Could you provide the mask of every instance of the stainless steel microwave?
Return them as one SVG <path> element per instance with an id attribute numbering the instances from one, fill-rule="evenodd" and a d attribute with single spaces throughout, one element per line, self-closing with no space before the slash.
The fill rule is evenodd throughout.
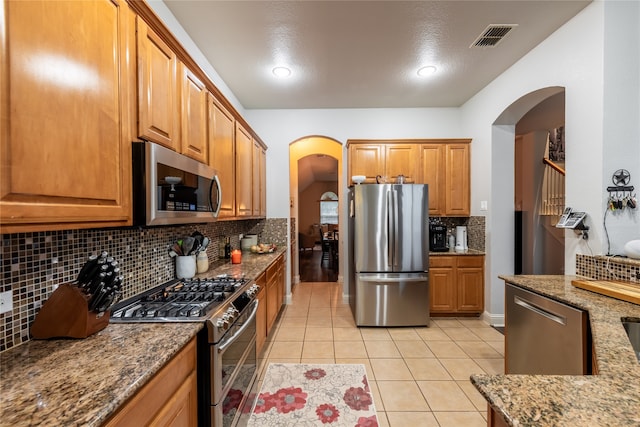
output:
<path id="1" fill-rule="evenodd" d="M 219 212 L 221 200 L 221 189 L 216 170 L 205 164 L 151 142 L 132 142 L 133 199 L 133 217 L 135 225 L 161 225 L 212 222 L 216 220 Z"/>

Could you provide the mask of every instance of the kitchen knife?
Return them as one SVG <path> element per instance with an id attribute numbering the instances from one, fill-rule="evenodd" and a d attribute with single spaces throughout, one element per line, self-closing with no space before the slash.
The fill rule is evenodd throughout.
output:
<path id="1" fill-rule="evenodd" d="M 93 268 L 97 265 L 98 260 L 98 256 L 96 255 L 91 255 L 88 260 L 83 266 L 78 274 L 76 282 L 81 284 L 85 282 L 88 277 L 88 275 Z"/>
<path id="2" fill-rule="evenodd" d="M 104 291 L 104 284 L 105 283 L 101 282 L 100 283 L 97 287 L 95 292 L 92 295 L 88 304 L 88 307 L 90 311 L 94 311 L 97 305 L 97 304 L 102 297 L 106 291 Z"/>

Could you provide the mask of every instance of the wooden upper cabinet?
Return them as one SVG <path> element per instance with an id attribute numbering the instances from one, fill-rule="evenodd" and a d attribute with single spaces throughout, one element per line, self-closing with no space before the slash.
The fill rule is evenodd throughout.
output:
<path id="1" fill-rule="evenodd" d="M 442 215 L 445 210 L 444 184 L 445 180 L 444 171 L 444 160 L 445 146 L 442 144 L 424 144 L 420 146 L 420 168 L 421 174 L 417 181 L 429 185 L 428 191 L 429 195 L 429 215 Z"/>
<path id="2" fill-rule="evenodd" d="M 384 170 L 383 174 L 389 182 L 396 183 L 398 175 L 403 175 L 407 183 L 416 183 L 416 170 L 418 165 L 419 147 L 415 144 L 389 144 L 385 146 L 385 155 Z"/>
<path id="3" fill-rule="evenodd" d="M 383 145 L 379 144 L 353 144 L 349 146 L 349 182 L 351 182 L 351 176 L 362 175 L 366 177 L 365 183 L 376 183 L 376 175 L 382 175 L 384 169 L 385 151 Z"/>
<path id="4" fill-rule="evenodd" d="M 446 163 L 445 168 L 446 172 L 445 191 L 445 215 L 452 216 L 470 216 L 470 159 L 469 144 L 446 144 Z"/>
<path id="5" fill-rule="evenodd" d="M 208 99 L 208 105 L 209 121 L 208 126 L 209 140 L 208 145 L 209 159 L 209 163 L 217 172 L 222 190 L 222 200 L 219 214 L 219 218 L 231 218 L 236 216 L 236 196 L 235 192 L 236 172 L 236 165 L 235 158 L 236 154 L 234 137 L 235 129 L 235 119 L 231 113 L 223 107 L 213 95 L 209 94 Z"/>
<path id="6" fill-rule="evenodd" d="M 266 149 L 263 147 L 261 147 L 260 154 L 260 206 L 259 217 L 266 217 L 266 169 Z"/>
<path id="7" fill-rule="evenodd" d="M 182 116 L 181 139 L 182 143 L 181 152 L 186 155 L 194 159 L 203 163 L 209 163 L 207 148 L 208 144 L 207 125 L 208 118 L 207 111 L 207 96 L 208 92 L 204 84 L 185 66 L 181 64 L 179 68 L 182 70 L 182 99 L 181 118 Z"/>
<path id="8" fill-rule="evenodd" d="M 261 173 L 260 168 L 262 148 L 257 140 L 253 140 L 252 163 L 252 215 L 256 217 L 260 215 L 261 201 Z"/>
<path id="9" fill-rule="evenodd" d="M 0 156 L 2 163 L 0 182 L 0 221 L 3 233 L 74 228 L 122 226 L 131 224 L 130 188 L 131 174 L 131 143 L 135 126 L 135 71 L 128 59 L 135 50 L 135 16 L 124 1 L 98 0 L 89 2 L 10 1 L 0 2 L 0 27 L 2 32 L 0 82 Z"/>
<path id="10" fill-rule="evenodd" d="M 138 75 L 138 137 L 158 143 L 176 151 L 181 151 L 180 140 L 180 127 L 179 86 L 177 82 L 178 60 L 173 50 L 138 16 L 137 21 Z"/>
<path id="11" fill-rule="evenodd" d="M 236 216 L 239 217 L 253 216 L 253 175 L 252 171 L 253 155 L 253 141 L 251 136 L 248 131 L 237 122 L 236 123 L 235 135 L 236 149 Z"/>

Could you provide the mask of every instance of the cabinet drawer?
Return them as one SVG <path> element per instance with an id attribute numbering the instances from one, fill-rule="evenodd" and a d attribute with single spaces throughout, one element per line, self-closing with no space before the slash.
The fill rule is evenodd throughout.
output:
<path id="1" fill-rule="evenodd" d="M 484 263 L 484 256 L 459 256 L 457 259 L 457 267 L 483 267 Z"/>
<path id="2" fill-rule="evenodd" d="M 455 266 L 455 262 L 454 257 L 446 256 L 431 256 L 429 260 L 429 263 L 430 267 L 451 267 Z"/>

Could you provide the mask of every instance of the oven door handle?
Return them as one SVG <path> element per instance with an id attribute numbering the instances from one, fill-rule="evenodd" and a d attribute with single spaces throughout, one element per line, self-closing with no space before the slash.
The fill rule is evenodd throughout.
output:
<path id="1" fill-rule="evenodd" d="M 254 304 L 255 304 L 253 309 L 250 315 L 244 323 L 233 335 L 223 342 L 220 343 L 218 347 L 218 353 L 221 353 L 241 336 L 244 331 L 255 318 L 256 316 L 259 303 L 259 300 L 256 299 Z"/>

